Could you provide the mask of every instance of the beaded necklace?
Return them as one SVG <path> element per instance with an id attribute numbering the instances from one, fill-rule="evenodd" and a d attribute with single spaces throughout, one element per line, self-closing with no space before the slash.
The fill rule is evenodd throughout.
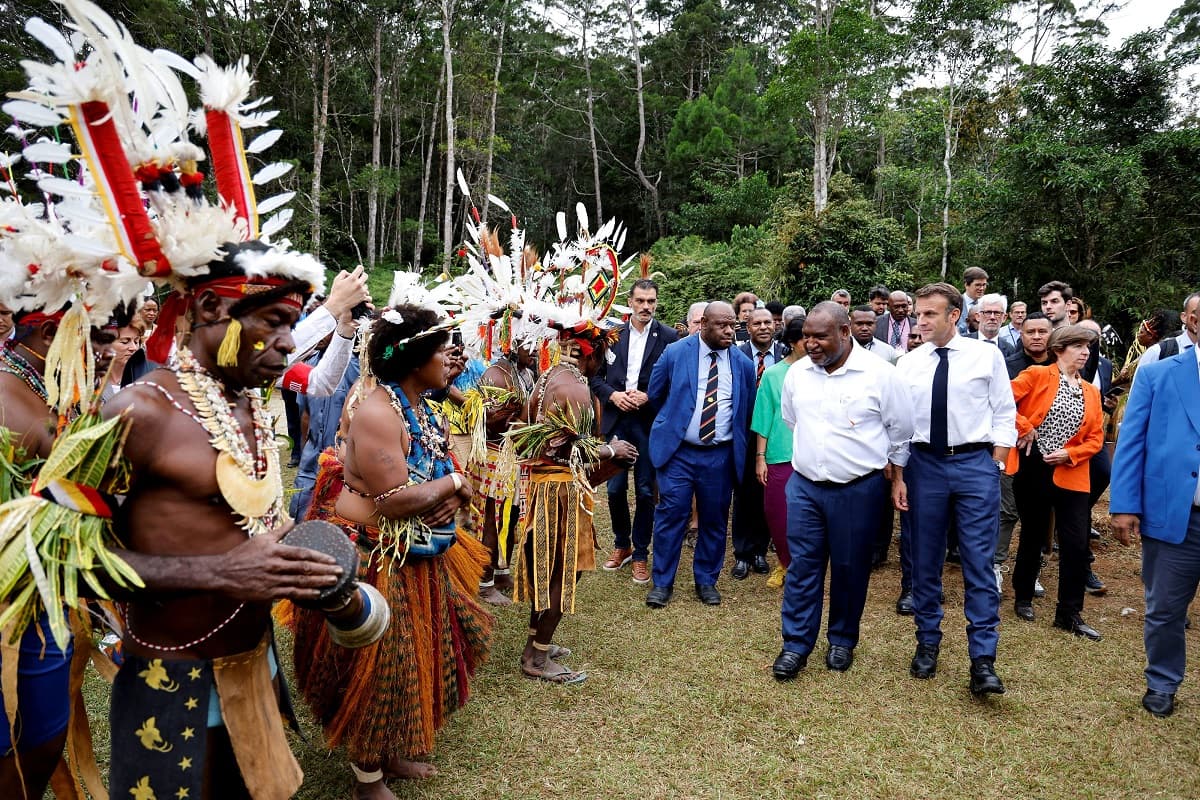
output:
<path id="1" fill-rule="evenodd" d="M 48 395 L 43 376 L 21 355 L 17 352 L 10 339 L 0 349 L 0 372 L 4 372 L 14 375 L 23 381 L 31 391 L 48 404 Z"/>
<path id="2" fill-rule="evenodd" d="M 216 478 L 223 497 L 233 510 L 240 526 L 251 536 L 269 531 L 284 519 L 283 496 L 278 453 L 271 426 L 259 398 L 251 392 L 243 391 L 238 396 L 248 398 L 252 413 L 256 454 L 252 452 L 233 411 L 233 406 L 226 398 L 223 385 L 201 367 L 187 348 L 180 348 L 177 378 L 196 410 L 200 422 L 210 437 L 210 443 L 218 452 Z"/>

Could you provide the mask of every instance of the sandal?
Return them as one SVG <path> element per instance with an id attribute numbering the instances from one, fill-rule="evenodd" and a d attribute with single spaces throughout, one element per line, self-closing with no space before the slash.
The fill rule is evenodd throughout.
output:
<path id="1" fill-rule="evenodd" d="M 587 680 L 587 673 L 573 671 L 563 665 L 547 662 L 547 670 L 538 670 L 526 664 L 521 665 L 522 674 L 527 678 L 539 680 L 558 685 L 575 685 L 580 684 Z M 560 671 L 550 672 L 553 667 L 558 667 Z"/>

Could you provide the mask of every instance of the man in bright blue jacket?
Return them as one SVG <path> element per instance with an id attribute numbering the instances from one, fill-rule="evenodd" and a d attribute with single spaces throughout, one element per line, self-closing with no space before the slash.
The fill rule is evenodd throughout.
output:
<path id="1" fill-rule="evenodd" d="M 1200 362 L 1200 348 L 1193 348 L 1173 357 L 1139 368 L 1120 431 L 1112 472 L 1111 505 L 1113 535 L 1124 544 L 1142 537 L 1146 613 L 1144 625 L 1147 691 L 1141 702 L 1146 710 L 1159 718 L 1173 713 L 1175 693 L 1186 671 L 1185 628 L 1187 609 L 1200 584 Z"/>
<path id="2" fill-rule="evenodd" d="M 652 608 L 663 608 L 671 598 L 693 496 L 696 500 L 699 524 L 693 567 L 697 596 L 707 605 L 718 605 L 721 599 L 715 585 L 724 560 L 727 522 L 733 487 L 744 469 L 749 424 L 755 393 L 755 371 L 751 360 L 733 346 L 735 318 L 731 305 L 714 301 L 706 306 L 698 335 L 685 338 L 668 346 L 654 367 L 649 384 L 649 406 L 656 413 L 649 437 L 649 455 L 657 472 L 659 499 L 654 518 L 655 546 L 652 575 L 653 585 L 645 602 Z"/>

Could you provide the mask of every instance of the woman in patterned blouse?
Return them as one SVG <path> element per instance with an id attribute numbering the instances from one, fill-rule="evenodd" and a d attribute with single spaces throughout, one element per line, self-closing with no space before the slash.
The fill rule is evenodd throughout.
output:
<path id="1" fill-rule="evenodd" d="M 1017 407 L 1018 444 L 1010 453 L 1007 472 L 1014 475 L 1013 489 L 1021 524 L 1020 540 L 1013 580 L 1016 616 L 1031 622 L 1035 617 L 1032 602 L 1043 548 L 1056 526 L 1059 544 L 1059 584 L 1054 626 L 1097 642 L 1102 636 L 1081 618 L 1089 558 L 1089 461 L 1103 446 L 1103 414 L 1099 390 L 1080 376 L 1096 333 L 1074 324 L 1053 331 L 1047 344 L 1056 362 L 1026 369 L 1011 382 Z"/>

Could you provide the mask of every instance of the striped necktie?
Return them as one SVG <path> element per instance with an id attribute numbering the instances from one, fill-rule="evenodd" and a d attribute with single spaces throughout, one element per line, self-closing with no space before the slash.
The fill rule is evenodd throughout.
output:
<path id="1" fill-rule="evenodd" d="M 718 354 L 714 351 L 710 351 L 709 356 L 711 360 L 702 409 L 699 433 L 701 443 L 706 444 L 712 443 L 716 437 L 717 399 L 719 378 L 718 373 Z"/>
<path id="2" fill-rule="evenodd" d="M 899 348 L 901 340 L 901 326 L 900 322 L 893 319 L 892 324 L 892 335 L 890 345 L 894 348 Z"/>
<path id="3" fill-rule="evenodd" d="M 761 351 L 757 353 L 758 360 L 756 372 L 756 387 L 760 384 L 765 367 L 765 359 L 766 353 Z"/>

